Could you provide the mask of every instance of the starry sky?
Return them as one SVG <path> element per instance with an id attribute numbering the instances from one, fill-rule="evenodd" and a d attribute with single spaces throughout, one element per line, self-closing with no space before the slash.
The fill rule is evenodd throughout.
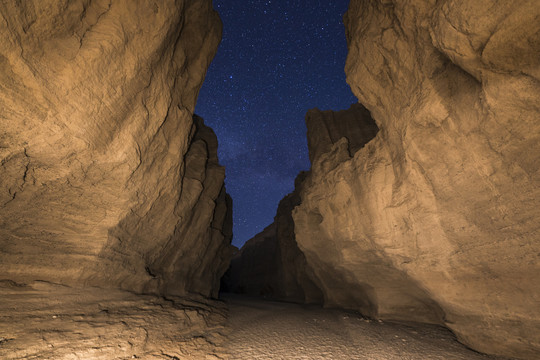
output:
<path id="1" fill-rule="evenodd" d="M 273 221 L 279 201 L 294 189 L 294 179 L 301 170 L 308 170 L 310 166 L 307 148 L 306 131 L 304 120 L 307 110 L 316 107 L 322 110 L 342 110 L 357 102 L 345 80 L 344 68 L 347 51 L 342 17 L 348 6 L 348 0 L 214 0 L 214 8 L 218 11 L 223 22 L 223 38 L 217 53 L 209 69 L 198 99 L 196 111 L 217 134 L 219 145 L 218 153 L 221 164 L 226 167 L 226 189 L 233 199 L 234 238 L 233 245 L 240 247 Z"/>

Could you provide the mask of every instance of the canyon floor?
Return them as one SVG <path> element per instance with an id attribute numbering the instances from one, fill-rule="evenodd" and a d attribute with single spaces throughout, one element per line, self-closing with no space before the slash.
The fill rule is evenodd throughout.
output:
<path id="1" fill-rule="evenodd" d="M 12 360 L 19 359 L 98 359 L 102 360 L 121 359 L 229 360 L 296 359 L 316 360 L 321 359 L 395 359 L 488 360 L 503 359 L 477 353 L 460 344 L 448 330 L 437 326 L 373 321 L 353 312 L 225 294 L 222 301 L 212 301 L 201 298 L 166 298 L 135 294 L 120 290 L 93 288 L 77 288 L 45 282 L 22 284 L 0 280 L 0 359 Z"/>
<path id="2" fill-rule="evenodd" d="M 422 324 L 404 324 L 369 320 L 356 313 L 288 303 L 267 301 L 259 299 L 226 294 L 224 298 L 229 307 L 229 322 L 230 332 L 228 341 L 231 360 L 293 359 L 318 360 L 327 359 L 413 360 L 437 359 L 444 360 L 502 360 L 503 358 L 484 355 L 473 351 L 458 342 L 453 334 L 442 327 Z"/>

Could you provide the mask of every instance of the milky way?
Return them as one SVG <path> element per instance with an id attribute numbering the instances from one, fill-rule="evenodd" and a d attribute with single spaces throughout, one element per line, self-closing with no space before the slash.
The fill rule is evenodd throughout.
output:
<path id="1" fill-rule="evenodd" d="M 292 1 L 274 0 L 262 1 L 214 0 L 214 6 L 223 21 L 223 38 L 217 54 L 209 69 L 197 103 L 196 113 L 204 118 L 206 124 L 212 127 L 218 136 L 220 161 L 226 168 L 226 186 L 234 201 L 234 245 L 239 246 L 272 222 L 280 199 L 293 190 L 295 178 L 299 171 L 310 169 L 304 120 L 306 111 L 311 108 L 338 110 L 344 109 L 357 102 L 345 80 L 344 67 L 347 50 L 342 17 L 347 8 L 348 0 L 326 1 Z"/>

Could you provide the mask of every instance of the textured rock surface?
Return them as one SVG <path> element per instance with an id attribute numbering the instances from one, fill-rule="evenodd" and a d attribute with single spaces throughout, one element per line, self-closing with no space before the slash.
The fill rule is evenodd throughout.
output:
<path id="1" fill-rule="evenodd" d="M 349 149 L 349 153 L 354 154 L 368 142 L 375 137 L 378 131 L 378 127 L 372 119 L 368 110 L 361 104 L 352 104 L 349 109 L 335 112 L 330 110 L 326 111 L 321 111 L 317 109 L 310 109 L 306 115 L 307 136 L 309 156 L 312 164 L 318 161 L 321 155 L 331 151 L 332 145 L 339 141 L 343 137 L 347 138 Z"/>
<path id="2" fill-rule="evenodd" d="M 292 214 L 292 209 L 300 203 L 299 192 L 307 173 L 301 172 L 295 182 L 295 191 L 281 200 L 273 223 L 247 242 L 232 258 L 231 265 L 224 278 L 224 286 L 227 292 L 269 297 L 275 299 L 306 303 L 322 303 L 322 293 L 313 282 L 309 274 L 312 270 L 307 267 L 305 257 L 296 244 Z"/>
<path id="3" fill-rule="evenodd" d="M 328 274 L 330 283 L 333 272 L 327 268 L 317 269 L 308 266 L 304 255 L 297 245 L 295 235 L 295 223 L 292 217 L 292 210 L 300 204 L 300 194 L 304 185 L 309 184 L 311 176 L 310 172 L 301 172 L 295 180 L 295 190 L 280 201 L 273 224 L 247 242 L 233 258 L 226 279 L 227 289 L 232 292 L 254 295 L 262 295 L 276 299 L 305 303 L 323 303 L 323 294 L 318 286 L 324 286 L 315 274 Z M 367 110 L 360 104 L 352 104 L 350 109 L 336 112 L 313 109 L 307 112 L 306 121 L 310 159 L 317 165 L 313 168 L 319 173 L 329 172 L 329 167 L 335 167 L 338 162 L 328 155 L 336 145 L 342 150 L 339 156 L 348 159 L 376 135 L 378 128 Z M 337 301 L 333 302 L 326 298 L 326 304 L 342 306 L 345 305 Z"/>
<path id="4" fill-rule="evenodd" d="M 123 359 L 172 359 L 213 360 L 226 358 L 225 344 L 227 331 L 225 327 L 226 310 L 223 303 L 200 299 L 196 301 L 177 298 L 161 298 L 145 295 L 136 295 L 119 289 L 79 288 L 40 282 L 25 285 L 7 281 L 0 281 L 0 301 L 2 308 L 0 315 L 0 358 L 5 360 L 26 359 L 98 359 L 102 360 Z"/>
<path id="5" fill-rule="evenodd" d="M 323 294 L 313 281 L 312 269 L 308 266 L 304 255 L 297 246 L 295 238 L 295 225 L 292 216 L 292 211 L 300 202 L 300 198 L 299 194 L 302 188 L 304 180 L 308 174 L 307 172 L 301 172 L 295 180 L 295 190 L 280 201 L 274 221 L 277 227 L 276 231 L 278 254 L 278 266 L 280 270 L 279 289 L 277 299 L 284 300 L 307 303 L 322 303 L 323 299 Z"/>
<path id="6" fill-rule="evenodd" d="M 349 47 L 346 69 L 348 82 L 360 101 L 370 110 L 380 129 L 376 137 L 350 159 L 344 139 L 312 165 L 312 173 L 301 193 L 302 204 L 293 211 L 297 241 L 316 277 L 328 303 L 361 310 L 380 318 L 405 318 L 443 323 L 454 331 L 461 341 L 479 351 L 533 359 L 540 351 L 540 229 L 538 220 L 540 204 L 540 45 L 540 8 L 537 1 L 508 2 L 463 0 L 430 1 L 416 0 L 367 1 L 353 0 L 345 17 Z"/>
<path id="7" fill-rule="evenodd" d="M 192 115 L 199 88 L 220 40 L 221 24 L 209 1 L 190 0 L 153 2 L 120 0 L 108 1 L 5 1 L 0 6 L 0 270 L 2 278 L 22 282 L 39 279 L 69 284 L 84 284 L 117 287 L 142 292 L 180 295 L 188 292 L 216 296 L 220 277 L 229 263 L 231 230 L 230 199 L 223 188 L 224 169 L 218 165 L 216 154 L 217 141 L 213 133 Z"/>

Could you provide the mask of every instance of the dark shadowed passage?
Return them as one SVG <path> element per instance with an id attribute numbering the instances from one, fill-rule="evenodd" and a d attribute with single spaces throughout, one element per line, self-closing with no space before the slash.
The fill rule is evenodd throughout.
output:
<path id="1" fill-rule="evenodd" d="M 272 222 L 278 202 L 285 195 L 293 190 L 295 177 L 301 171 L 309 168 L 304 121 L 305 112 L 310 108 L 331 109 L 344 109 L 357 102 L 345 80 L 344 67 L 347 50 L 342 17 L 347 8 L 348 0 L 330 1 L 247 1 L 215 0 L 214 5 L 224 24 L 223 37 L 219 50 L 209 69 L 199 97 L 196 110 L 215 131 L 220 141 L 219 148 L 220 162 L 226 166 L 226 186 L 234 201 L 234 245 L 239 246 Z"/>

